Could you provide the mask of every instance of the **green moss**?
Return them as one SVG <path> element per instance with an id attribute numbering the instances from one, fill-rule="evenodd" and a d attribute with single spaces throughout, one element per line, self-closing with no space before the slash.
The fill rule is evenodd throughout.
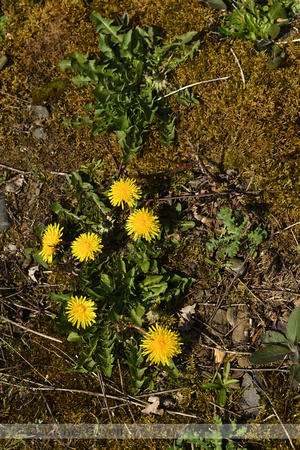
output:
<path id="1" fill-rule="evenodd" d="M 58 80 L 47 84 L 44 86 L 37 89 L 32 92 L 32 97 L 33 101 L 35 104 L 39 104 L 43 102 L 49 101 L 49 99 L 54 99 L 58 97 L 63 93 L 65 92 L 66 88 L 69 84 L 67 81 L 62 80 Z"/>

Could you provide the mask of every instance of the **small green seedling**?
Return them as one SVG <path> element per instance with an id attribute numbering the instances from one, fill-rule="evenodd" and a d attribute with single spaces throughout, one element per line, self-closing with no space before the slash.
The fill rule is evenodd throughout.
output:
<path id="1" fill-rule="evenodd" d="M 262 343 L 266 345 L 255 352 L 250 358 L 250 362 L 253 364 L 266 364 L 282 360 L 287 357 L 291 360 L 293 364 L 290 370 L 290 376 L 298 382 L 300 382 L 300 374 L 299 353 L 298 346 L 300 339 L 300 306 L 292 311 L 287 324 L 285 332 L 269 330 L 262 335 Z"/>
<path id="2" fill-rule="evenodd" d="M 300 12 L 300 4 L 298 0 L 270 0 L 267 2 L 259 0 L 249 0 L 245 1 L 231 0 L 201 0 L 206 4 L 217 9 L 222 10 L 220 24 L 222 25 L 217 29 L 222 37 L 231 37 L 249 40 L 255 42 L 259 42 L 265 46 L 272 44 L 274 39 L 278 38 L 283 27 L 287 25 L 290 19 Z"/>
<path id="3" fill-rule="evenodd" d="M 220 391 L 219 396 L 217 402 L 222 408 L 226 405 L 227 395 L 227 391 L 226 391 L 228 387 L 235 384 L 239 382 L 237 379 L 228 379 L 230 370 L 230 362 L 228 361 L 224 363 L 224 365 L 223 374 L 217 373 L 216 377 L 214 382 L 210 382 L 202 384 L 201 387 L 205 389 L 216 389 Z"/>
<path id="4" fill-rule="evenodd" d="M 233 450 L 237 448 L 240 450 L 245 450 L 247 449 L 237 444 L 232 440 L 224 438 L 223 437 L 221 429 L 223 424 L 222 420 L 216 413 L 213 418 L 213 422 L 212 427 L 208 433 L 200 431 L 200 433 L 191 429 L 187 426 L 182 430 L 180 439 L 177 440 L 175 446 L 168 446 L 166 450 L 186 450 L 189 448 L 198 448 L 202 450 Z M 235 439 L 238 438 L 242 439 L 248 428 L 237 425 L 235 421 L 233 421 L 227 424 Z M 186 444 L 191 444 L 191 446 L 187 446 Z M 207 437 L 208 434 L 211 437 Z"/>
<path id="5" fill-rule="evenodd" d="M 219 257 L 221 258 L 225 255 L 231 258 L 237 255 L 240 247 L 242 246 L 246 249 L 250 247 L 258 246 L 267 236 L 267 232 L 259 227 L 253 230 L 249 230 L 249 219 L 248 215 L 242 213 L 242 211 L 239 207 L 234 213 L 227 207 L 222 207 L 216 214 L 217 219 L 223 222 L 224 226 L 224 230 L 221 236 L 211 239 L 206 245 L 207 250 L 212 251 L 219 249 Z"/>

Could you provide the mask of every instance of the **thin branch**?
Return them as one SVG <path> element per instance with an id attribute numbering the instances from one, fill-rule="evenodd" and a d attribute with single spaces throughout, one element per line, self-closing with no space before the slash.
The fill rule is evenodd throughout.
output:
<path id="1" fill-rule="evenodd" d="M 126 401 L 130 400 L 130 403 L 142 407 L 148 406 L 148 403 L 141 400 L 139 403 L 131 400 L 130 396 L 126 396 L 126 399 L 120 396 L 114 396 L 106 394 L 95 392 L 80 390 L 76 389 L 72 389 L 53 387 L 44 387 L 39 383 L 34 382 L 30 381 L 30 383 L 37 384 L 39 391 L 55 391 L 75 393 L 80 393 L 96 397 L 108 398 L 120 401 Z M 1 380 L 1 384 L 12 386 L 21 389 L 32 390 L 36 391 L 37 388 L 35 387 L 20 385 Z M 168 414 L 173 415 L 178 415 L 186 417 L 195 418 L 199 418 L 198 416 L 191 414 L 187 414 L 173 411 L 169 410 L 165 410 Z M 4 375 L 9 376 L 16 378 L 15 376 L 8 374 Z"/>
<path id="2" fill-rule="evenodd" d="M 28 172 L 18 169 L 12 167 L 4 164 L 0 164 L 0 168 L 1 167 L 8 170 L 16 172 L 23 174 L 28 174 L 32 172 Z"/>
<path id="3" fill-rule="evenodd" d="M 75 365 L 76 365 L 76 361 L 72 358 L 60 348 L 51 343 L 50 344 L 50 345 L 63 354 L 66 358 L 66 360 L 70 360 L 67 362 L 70 362 Z M 54 350 L 53 352 L 57 355 L 57 354 Z"/>
<path id="4" fill-rule="evenodd" d="M 58 339 L 45 335 L 36 331 L 30 329 L 24 326 L 9 319 L 2 316 L 0 316 L 0 319 L 8 322 L 31 333 L 35 334 L 50 340 L 60 343 L 62 343 L 62 341 Z"/>
<path id="5" fill-rule="evenodd" d="M 38 383 L 27 380 L 31 383 L 37 385 L 40 391 L 52 391 L 52 392 L 56 391 L 74 393 L 81 394 L 85 394 L 91 396 L 104 398 L 104 397 L 120 401 L 127 401 L 122 397 L 118 396 L 114 396 L 97 392 L 85 391 L 86 390 L 71 389 L 55 387 L 47 387 Z M 28 386 L 20 385 L 4 381 L 1 378 L 1 383 L 7 385 L 15 387 L 21 389 L 31 390 L 36 391 L 37 387 L 35 386 Z M 131 403 L 136 405 L 140 407 L 144 407 L 148 405 L 148 403 L 141 400 L 139 402 L 130 400 Z M 5 376 L 10 376 L 16 379 L 15 375 L 5 374 Z"/>
<path id="6" fill-rule="evenodd" d="M 217 78 L 217 79 L 206 80 L 194 83 L 183 87 L 179 89 L 167 94 L 163 96 L 158 98 L 157 101 L 161 101 L 160 100 L 168 97 L 177 93 L 181 91 L 197 85 L 213 82 L 217 81 L 226 80 L 230 78 L 230 76 L 226 76 L 228 77 Z"/>
<path id="7" fill-rule="evenodd" d="M 233 55 L 240 70 L 242 79 L 243 81 L 244 86 L 246 83 L 245 84 L 245 79 L 243 71 L 239 61 L 233 49 L 232 48 L 230 49 Z"/>
<path id="8" fill-rule="evenodd" d="M 168 390 L 164 390 L 160 391 L 161 390 L 154 392 L 155 391 L 151 391 L 151 395 L 155 396 L 156 395 L 160 395 L 167 394 L 180 391 L 186 389 L 186 387 L 179 387 L 181 388 L 177 388 Z M 138 398 L 149 397 L 149 393 L 145 394 L 142 394 L 135 397 Z M 129 398 L 131 397 L 129 396 L 128 396 Z"/>
<path id="9" fill-rule="evenodd" d="M 162 390 L 156 391 L 151 391 L 152 396 L 153 395 L 157 395 L 168 394 L 173 392 L 177 392 L 186 389 L 186 387 L 179 387 L 181 388 L 177 388 L 169 390 L 165 390 L 161 391 Z M 149 393 L 145 394 L 141 394 L 134 397 L 130 395 L 127 394 L 127 398 L 132 399 L 137 399 L 145 397 L 149 397 Z M 117 387 L 111 384 L 108 384 L 108 387 L 116 392 L 120 394 L 122 394 L 122 390 L 121 392 L 120 389 L 116 388 Z"/>
<path id="10" fill-rule="evenodd" d="M 45 403 L 48 411 L 54 423 L 54 424 L 59 436 L 64 448 L 67 449 L 66 445 L 65 444 L 61 435 L 60 429 L 56 420 L 53 414 L 49 404 L 43 392 L 40 392 L 41 396 L 42 396 Z"/>
<path id="11" fill-rule="evenodd" d="M 289 229 L 300 224 L 300 222 L 296 222 L 298 223 L 295 223 L 285 228 L 274 233 L 273 235 L 280 233 Z"/>
<path id="12" fill-rule="evenodd" d="M 29 174 L 32 172 L 30 171 L 25 171 L 9 166 L 4 164 L 0 164 L 0 167 L 8 170 L 23 174 Z M 69 174 L 64 172 L 50 171 L 50 173 L 54 175 L 65 176 L 69 175 Z"/>

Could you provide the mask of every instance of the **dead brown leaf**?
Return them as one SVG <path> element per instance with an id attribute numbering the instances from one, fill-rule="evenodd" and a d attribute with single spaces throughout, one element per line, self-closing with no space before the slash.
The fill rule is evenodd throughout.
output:
<path id="1" fill-rule="evenodd" d="M 196 304 L 192 304 L 194 305 L 189 305 L 185 307 L 180 310 L 180 317 L 178 325 L 178 328 L 180 332 L 187 332 L 191 329 L 194 322 L 195 322 L 192 318 L 192 316 L 195 312 Z"/>
<path id="2" fill-rule="evenodd" d="M 143 414 L 150 415 L 154 414 L 159 415 L 163 415 L 164 411 L 163 409 L 159 409 L 160 403 L 160 398 L 158 397 L 149 397 L 148 401 L 152 402 L 145 408 L 141 411 Z"/>

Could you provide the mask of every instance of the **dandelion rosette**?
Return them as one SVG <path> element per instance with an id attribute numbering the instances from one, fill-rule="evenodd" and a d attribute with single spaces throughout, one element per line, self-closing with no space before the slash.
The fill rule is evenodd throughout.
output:
<path id="1" fill-rule="evenodd" d="M 149 241 L 153 238 L 159 234 L 160 229 L 159 224 L 158 217 L 156 216 L 150 211 L 144 208 L 143 208 L 136 211 L 130 215 L 126 222 L 126 226 L 125 227 L 128 233 L 133 235 L 132 237 L 134 241 L 142 237 Z"/>
<path id="2" fill-rule="evenodd" d="M 51 225 L 53 224 L 49 225 L 48 225 L 43 233 L 42 240 L 42 250 L 38 253 L 42 256 L 43 260 L 49 263 L 52 263 L 53 259 L 53 255 L 55 254 L 58 244 L 62 241 L 61 237 L 63 233 L 63 226 L 62 228 L 57 224 Z"/>
<path id="3" fill-rule="evenodd" d="M 76 295 L 75 297 L 71 297 L 71 299 L 68 303 L 66 309 L 66 315 L 68 319 L 72 324 L 74 326 L 85 328 L 95 322 L 96 314 L 94 311 L 97 309 L 94 301 L 90 300 L 86 300 L 86 297 L 80 296 L 79 299 Z"/>
<path id="4" fill-rule="evenodd" d="M 141 346 L 143 348 L 142 355 L 147 356 L 147 360 L 152 364 L 157 364 L 170 365 L 170 359 L 176 355 L 182 352 L 180 346 L 183 345 L 180 341 L 179 333 L 169 330 L 165 326 L 162 327 L 156 324 L 149 328 L 149 333 L 147 337 L 143 339 Z"/>
<path id="5" fill-rule="evenodd" d="M 126 179 L 122 178 L 114 183 L 113 184 L 110 189 L 108 196 L 112 205 L 114 206 L 122 206 L 122 210 L 124 207 L 124 203 L 127 203 L 130 207 L 134 206 L 136 200 L 140 199 L 142 194 L 141 188 L 136 185 L 134 179 Z"/>
<path id="6" fill-rule="evenodd" d="M 71 249 L 72 255 L 76 258 L 81 262 L 90 259 L 95 260 L 95 252 L 100 252 L 103 247 L 101 238 L 94 233 L 82 233 L 79 237 L 78 236 L 72 244 Z"/>

